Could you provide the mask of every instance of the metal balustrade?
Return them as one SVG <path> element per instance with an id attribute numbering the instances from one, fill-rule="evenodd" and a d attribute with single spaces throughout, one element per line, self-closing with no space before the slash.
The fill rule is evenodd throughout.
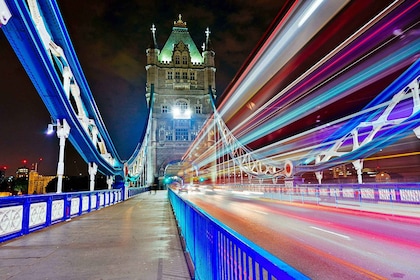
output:
<path id="1" fill-rule="evenodd" d="M 224 185 L 222 188 L 230 191 L 245 192 L 249 191 L 261 194 L 263 197 L 284 200 L 298 200 L 315 201 L 319 202 L 328 200 L 334 202 L 338 200 L 354 201 L 368 203 L 386 202 L 390 203 L 408 205 L 415 205 L 420 206 L 420 183 L 406 183 L 384 184 L 365 184 L 298 184 L 295 186 L 289 186 L 281 184 L 263 184 L 241 185 Z"/>
<path id="2" fill-rule="evenodd" d="M 280 184 L 249 184 L 237 185 L 230 184 L 214 186 L 217 190 L 231 192 L 241 195 L 251 196 L 296 203 L 320 205 L 338 208 L 342 208 L 386 214 L 415 217 L 420 217 L 420 183 L 377 183 L 355 184 L 303 184 L 299 183 L 294 185 Z"/>
<path id="3" fill-rule="evenodd" d="M 128 188 L 128 197 L 131 197 L 139 194 L 150 190 L 150 187 L 143 186 L 141 187 L 132 187 Z"/>
<path id="4" fill-rule="evenodd" d="M 124 198 L 124 189 L 101 190 L 90 192 L 82 192 L 55 194 L 35 195 L 0 197 L 0 242 L 2 242 L 24 235 L 60 222 L 68 220 L 73 217 L 80 216 L 86 213 L 121 202 Z"/>
<path id="5" fill-rule="evenodd" d="M 186 249 L 189 254 L 194 265 L 195 279 L 218 279 L 222 280 L 237 279 L 262 279 L 266 280 L 283 279 L 309 279 L 304 275 L 249 240 L 230 229 L 187 201 L 185 201 L 172 190 L 168 188 L 168 195 L 176 217 L 181 233 L 185 240 Z"/>

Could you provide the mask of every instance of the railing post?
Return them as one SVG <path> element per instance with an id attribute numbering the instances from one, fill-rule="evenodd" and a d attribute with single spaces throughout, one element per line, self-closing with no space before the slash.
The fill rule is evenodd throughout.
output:
<path id="1" fill-rule="evenodd" d="M 30 211 L 30 201 L 29 197 L 25 197 L 24 199 L 23 197 L 23 204 L 22 223 L 22 234 L 28 234 L 29 232 Z"/>
<path id="2" fill-rule="evenodd" d="M 51 196 L 49 196 L 47 200 L 46 215 L 46 226 L 50 226 L 52 223 L 52 207 L 53 197 Z"/>
<path id="3" fill-rule="evenodd" d="M 64 216 L 64 220 L 69 220 L 71 217 L 71 196 L 68 194 L 67 193 L 64 197 L 64 207 L 65 211 Z"/>

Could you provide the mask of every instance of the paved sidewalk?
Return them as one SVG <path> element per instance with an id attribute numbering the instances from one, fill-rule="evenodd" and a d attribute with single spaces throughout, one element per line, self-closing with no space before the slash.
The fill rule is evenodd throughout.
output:
<path id="1" fill-rule="evenodd" d="M 73 219 L 7 242 L 0 244 L 0 279 L 107 279 L 139 279 L 143 280 L 191 279 L 187 264 L 178 234 L 177 226 L 165 191 L 159 191 L 155 194 L 143 193 L 126 201 Z"/>

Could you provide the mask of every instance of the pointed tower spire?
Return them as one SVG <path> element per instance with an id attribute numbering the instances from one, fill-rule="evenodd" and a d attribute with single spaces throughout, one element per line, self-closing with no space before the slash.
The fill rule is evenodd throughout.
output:
<path id="1" fill-rule="evenodd" d="M 205 32 L 206 38 L 206 39 L 205 43 L 203 47 L 203 51 L 211 51 L 212 49 L 212 47 L 210 37 L 211 32 L 210 31 L 208 27 L 207 27 Z"/>
<path id="2" fill-rule="evenodd" d="M 160 51 L 157 44 L 156 37 L 156 28 L 154 24 L 153 23 L 150 29 L 151 33 L 150 34 L 150 43 L 148 49 L 146 50 L 147 58 L 147 68 L 150 68 L 149 72 L 152 73 L 152 72 L 156 72 L 156 66 L 158 63 L 158 57 L 160 53 Z M 151 82 L 154 83 L 155 81 Z"/>
<path id="3" fill-rule="evenodd" d="M 177 27 L 181 27 L 186 28 L 187 22 L 182 21 L 182 16 L 180 13 L 178 16 L 178 21 L 174 21 L 174 26 Z"/>
<path id="4" fill-rule="evenodd" d="M 149 48 L 154 49 L 158 49 L 158 47 L 156 39 L 156 28 L 154 24 L 153 23 L 151 29 L 150 27 L 151 33 L 151 40 Z"/>

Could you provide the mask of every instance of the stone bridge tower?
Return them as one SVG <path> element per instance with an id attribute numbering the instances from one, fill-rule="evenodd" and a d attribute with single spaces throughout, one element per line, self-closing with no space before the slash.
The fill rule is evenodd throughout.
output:
<path id="1" fill-rule="evenodd" d="M 183 21 L 180 14 L 179 19 L 175 21 L 170 35 L 162 49 L 158 47 L 156 37 L 156 28 L 152 24 L 151 33 L 151 43 L 146 52 L 147 56 L 147 62 L 146 69 L 147 73 L 146 96 L 149 108 L 153 106 L 152 110 L 151 131 L 147 156 L 147 182 L 151 184 L 154 176 L 163 176 L 165 168 L 168 164 L 179 161 L 192 143 L 205 122 L 212 112 L 210 95 L 216 96 L 215 81 L 215 74 L 216 70 L 214 61 L 215 53 L 212 49 L 210 41 L 210 32 L 208 28 L 205 32 L 205 41 L 200 52 L 192 39 L 187 28 L 187 23 Z"/>

